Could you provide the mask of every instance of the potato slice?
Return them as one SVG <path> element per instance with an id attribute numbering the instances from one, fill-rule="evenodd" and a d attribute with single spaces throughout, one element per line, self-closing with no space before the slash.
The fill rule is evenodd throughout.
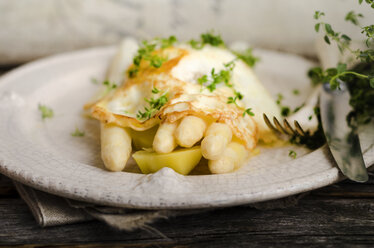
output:
<path id="1" fill-rule="evenodd" d="M 187 175 L 199 162 L 202 156 L 200 146 L 195 146 L 195 147 L 176 150 L 170 153 L 162 154 L 157 153 L 153 152 L 143 151 L 138 151 L 133 154 L 133 157 L 137 163 L 143 174 L 153 173 L 156 172 L 164 167 L 168 167 L 183 175 Z"/>
<path id="2" fill-rule="evenodd" d="M 134 146 L 137 150 L 141 150 L 143 148 L 151 148 L 153 144 L 153 140 L 155 135 L 157 131 L 159 126 L 157 124 L 156 126 L 144 131 L 136 131 L 132 129 L 131 130 L 131 135 L 133 142 Z"/>

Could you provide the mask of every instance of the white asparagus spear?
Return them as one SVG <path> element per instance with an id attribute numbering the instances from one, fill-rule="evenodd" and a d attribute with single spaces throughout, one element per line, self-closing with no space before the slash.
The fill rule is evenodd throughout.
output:
<path id="1" fill-rule="evenodd" d="M 153 149 L 158 153 L 168 153 L 174 150 L 174 149 L 177 145 L 174 135 L 174 133 L 177 127 L 177 123 L 176 122 L 172 123 L 165 122 L 160 125 L 157 131 L 153 141 Z"/>
<path id="2" fill-rule="evenodd" d="M 120 171 L 124 169 L 130 155 L 132 149 L 131 144 L 131 137 L 128 130 L 114 125 L 106 124 L 101 123 L 101 156 L 107 169 L 113 171 Z M 112 60 L 106 75 L 106 79 L 112 83 L 119 85 L 122 83 L 126 75 L 126 68 L 132 63 L 132 59 L 138 48 L 137 42 L 133 39 L 123 39 L 120 46 Z M 100 97 L 104 96 L 101 92 L 99 96 Z"/>
<path id="3" fill-rule="evenodd" d="M 178 144 L 179 145 L 183 147 L 190 148 L 196 143 L 203 137 L 206 126 L 205 122 L 200 118 L 195 116 L 187 116 L 185 117 L 184 117 L 179 125 L 175 131 L 175 137 Z"/>
<path id="4" fill-rule="evenodd" d="M 231 141 L 232 137 L 232 132 L 230 128 L 227 124 L 221 123 L 212 123 L 208 128 L 205 134 L 205 138 L 202 140 L 201 147 L 203 156 L 207 159 L 212 160 L 217 160 L 223 153 L 228 143 Z"/>
<path id="5" fill-rule="evenodd" d="M 128 160 L 130 156 L 132 148 L 131 145 L 131 137 L 128 131 L 124 128 L 119 127 L 115 125 L 101 123 L 101 155 L 106 168 L 111 171 L 122 171 L 125 167 Z"/>
<path id="6" fill-rule="evenodd" d="M 232 172 L 234 170 L 240 167 L 246 158 L 248 154 L 248 153 L 244 146 L 243 145 L 236 142 L 231 142 L 226 148 L 220 158 L 216 160 L 209 160 L 208 162 L 208 166 L 212 174 L 220 174 Z"/>

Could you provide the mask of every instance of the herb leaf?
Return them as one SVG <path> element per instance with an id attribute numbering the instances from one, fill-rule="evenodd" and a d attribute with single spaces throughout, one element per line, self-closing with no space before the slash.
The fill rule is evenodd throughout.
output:
<path id="1" fill-rule="evenodd" d="M 84 131 L 80 131 L 78 127 L 76 127 L 75 131 L 71 133 L 71 136 L 76 137 L 82 137 L 86 134 L 85 133 Z"/>
<path id="2" fill-rule="evenodd" d="M 320 11 L 315 11 L 314 15 L 314 19 L 317 20 L 319 20 L 323 15 L 324 17 L 325 13 Z"/>
<path id="3" fill-rule="evenodd" d="M 294 159 L 297 157 L 297 153 L 295 151 L 291 150 L 290 149 L 288 156 Z"/>
<path id="4" fill-rule="evenodd" d="M 142 46 L 138 49 L 137 53 L 133 59 L 133 65 L 128 71 L 128 76 L 131 78 L 136 76 L 139 71 L 141 62 L 142 60 L 149 61 L 150 66 L 155 68 L 159 68 L 162 66 L 163 62 L 167 60 L 167 59 L 154 54 L 154 51 L 159 48 L 163 49 L 172 46 L 177 40 L 175 36 L 171 36 L 168 38 L 156 38 L 150 41 L 144 41 L 142 42 Z"/>
<path id="5" fill-rule="evenodd" d="M 148 99 L 145 99 L 145 101 L 149 103 L 149 107 L 145 107 L 143 112 L 139 110 L 136 116 L 138 120 L 147 120 L 151 118 L 155 112 L 161 109 L 168 101 L 167 93 L 165 93 L 158 98 L 156 98 L 156 99 L 152 97 Z M 161 93 L 159 92 L 161 91 L 156 88 L 153 88 L 152 91 L 153 94 Z"/>
<path id="6" fill-rule="evenodd" d="M 192 48 L 197 49 L 201 49 L 207 44 L 217 47 L 222 46 L 224 47 L 226 45 L 219 34 L 215 34 L 214 31 L 209 31 L 211 32 L 204 33 L 200 35 L 201 40 L 199 41 L 193 40 L 193 39 L 189 41 L 189 45 L 190 44 Z"/>
<path id="7" fill-rule="evenodd" d="M 213 92 L 218 84 L 223 83 L 228 87 L 232 87 L 232 84 L 230 84 L 231 75 L 233 70 L 235 66 L 234 60 L 224 64 L 225 69 L 221 70 L 217 73 L 215 72 L 215 68 L 212 68 L 209 78 L 208 75 L 204 75 L 201 77 L 197 79 L 198 83 L 203 86 L 207 86 L 205 87 L 211 92 Z M 208 85 L 205 84 L 209 83 L 208 84 Z"/>
<path id="8" fill-rule="evenodd" d="M 372 0 L 366 0 L 364 1 L 372 7 L 370 8 L 374 8 L 374 1 Z M 364 0 L 359 0 L 359 4 L 361 4 L 363 1 Z"/>
<path id="9" fill-rule="evenodd" d="M 363 15 L 361 13 L 357 14 L 353 11 L 351 11 L 347 13 L 345 17 L 345 20 L 350 22 L 355 25 L 358 26 L 359 24 L 358 18 L 363 18 Z"/>
<path id="10" fill-rule="evenodd" d="M 312 80 L 313 84 L 317 84 L 325 82 L 329 82 L 330 84 L 331 89 L 337 89 L 339 86 L 338 78 L 344 81 L 348 75 L 352 75 L 358 78 L 367 79 L 369 79 L 369 77 L 370 76 L 359 73 L 352 71 L 350 71 L 346 70 L 346 64 L 343 64 L 339 63 L 337 67 L 338 68 L 330 68 L 324 71 L 319 67 L 316 67 L 309 70 L 308 75 Z"/>
<path id="11" fill-rule="evenodd" d="M 170 47 L 174 45 L 174 43 L 178 42 L 177 41 L 177 38 L 175 36 L 171 36 L 168 38 L 164 38 L 160 39 L 161 47 L 162 49 Z"/>
<path id="12" fill-rule="evenodd" d="M 106 87 L 107 92 L 108 92 L 118 87 L 117 86 L 115 83 L 114 83 L 107 80 L 103 82 L 103 85 L 107 86 Z"/>
<path id="13" fill-rule="evenodd" d="M 280 108 L 281 110 L 281 114 L 283 117 L 287 117 L 291 112 L 291 111 L 290 107 L 286 106 L 283 106 L 281 102 L 282 102 L 283 98 L 284 98 L 282 94 L 277 94 L 277 98 L 276 103 Z M 300 110 L 296 108 L 294 112 Z M 301 106 L 300 107 L 301 109 Z"/>
<path id="14" fill-rule="evenodd" d="M 256 115 L 252 112 L 252 108 L 247 108 L 243 113 L 243 118 L 247 113 L 247 115 L 252 116 Z"/>
<path id="15" fill-rule="evenodd" d="M 228 97 L 228 99 L 227 103 L 229 104 L 233 104 L 238 105 L 236 101 L 237 100 L 241 100 L 243 99 L 243 95 L 239 92 L 235 90 L 234 91 L 234 97 Z"/>
<path id="16" fill-rule="evenodd" d="M 249 48 L 242 52 L 233 51 L 234 54 L 240 59 L 244 62 L 250 67 L 254 67 L 256 63 L 260 60 L 260 58 L 253 55 L 253 49 L 251 48 Z"/>
<path id="17" fill-rule="evenodd" d="M 374 40 L 374 25 L 368 25 L 370 26 L 366 26 L 362 28 L 362 32 L 361 33 L 365 34 L 367 38 L 366 41 L 367 48 L 368 46 L 369 48 L 371 44 Z"/>
<path id="18" fill-rule="evenodd" d="M 45 105 L 39 104 L 38 103 L 38 108 L 41 113 L 41 116 L 43 120 L 47 118 L 51 118 L 55 115 L 54 114 L 53 110 Z"/>

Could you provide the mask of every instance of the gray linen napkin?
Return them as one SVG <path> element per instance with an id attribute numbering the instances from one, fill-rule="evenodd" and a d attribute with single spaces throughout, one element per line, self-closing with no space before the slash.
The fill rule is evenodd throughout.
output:
<path id="1" fill-rule="evenodd" d="M 131 209 L 114 207 L 100 206 L 86 202 L 82 202 L 60 197 L 31 188 L 18 182 L 14 181 L 14 185 L 22 198 L 29 207 L 38 224 L 43 227 L 69 224 L 88 221 L 96 219 L 105 223 L 119 230 L 130 231 L 138 229 L 143 229 L 164 236 L 149 225 L 160 219 L 166 219 L 171 217 L 194 214 L 212 210 L 214 209 L 174 210 L 147 210 Z M 259 209 L 273 209 L 290 207 L 296 205 L 298 202 L 306 193 L 298 195 L 261 203 L 252 204 L 249 206 Z"/>

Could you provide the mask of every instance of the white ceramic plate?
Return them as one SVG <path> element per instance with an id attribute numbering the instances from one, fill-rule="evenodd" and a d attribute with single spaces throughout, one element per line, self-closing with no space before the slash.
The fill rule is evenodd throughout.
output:
<path id="1" fill-rule="evenodd" d="M 311 152 L 301 148 L 291 148 L 299 153 L 297 159 L 288 158 L 289 147 L 280 149 L 262 149 L 260 155 L 251 159 L 249 163 L 234 173 L 222 175 L 182 176 L 167 167 L 155 174 L 146 175 L 124 172 L 115 173 L 104 170 L 100 157 L 97 121 L 85 118 L 81 114 L 83 105 L 96 91 L 98 86 L 91 83 L 91 78 L 96 78 L 100 81 L 103 77 L 109 61 L 114 52 L 114 48 L 96 48 L 47 58 L 21 67 L 0 78 L 0 172 L 16 180 L 41 190 L 65 197 L 108 205 L 139 208 L 195 208 L 225 206 L 256 202 L 278 198 L 324 186 L 341 179 L 338 170 L 333 163 L 326 147 Z M 309 61 L 297 56 L 268 51 L 256 51 L 262 59 L 256 70 L 260 78 L 269 88 L 273 94 L 281 92 L 295 103 L 300 103 L 309 91 L 309 81 L 305 75 L 307 69 L 314 64 Z M 52 107 L 55 114 L 54 118 L 42 121 L 38 109 L 39 103 Z M 86 135 L 80 138 L 70 136 L 76 126 L 85 131 Z M 368 165 L 374 162 L 374 152 L 371 148 L 365 154 L 365 160 Z M 295 87 L 302 91 L 296 99 L 291 93 Z M 364 148 L 369 146 L 369 141 L 362 140 Z"/>

